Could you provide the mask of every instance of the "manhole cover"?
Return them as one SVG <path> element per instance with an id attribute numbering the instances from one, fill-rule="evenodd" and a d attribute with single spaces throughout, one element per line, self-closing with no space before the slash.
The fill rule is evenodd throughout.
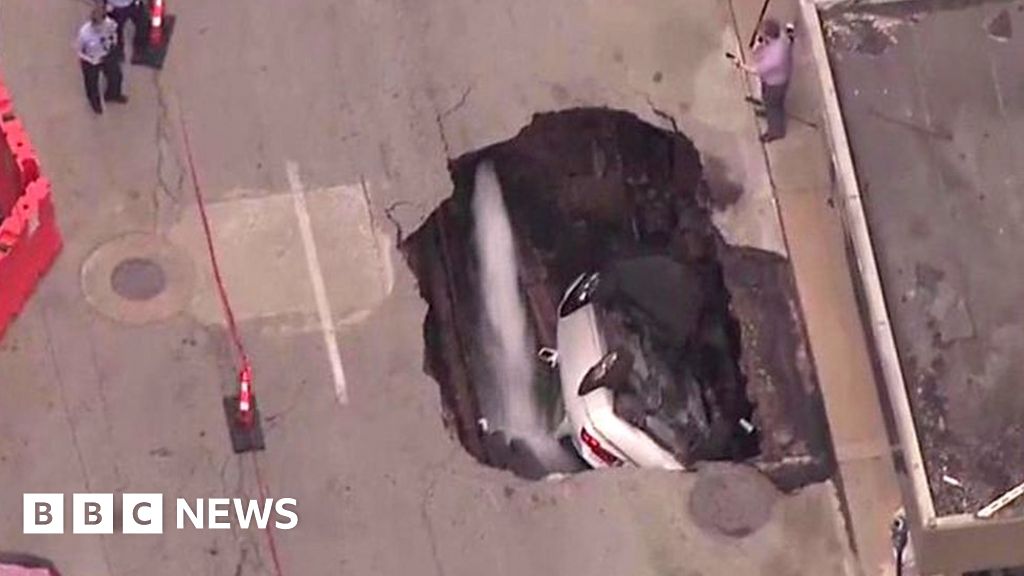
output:
<path id="1" fill-rule="evenodd" d="M 700 468 L 696 484 L 690 496 L 690 511 L 695 523 L 707 530 L 734 537 L 744 537 L 756 531 L 767 523 L 770 517 L 779 494 L 773 484 L 755 469 L 741 465 L 718 463 L 709 463 Z"/>
<path id="2" fill-rule="evenodd" d="M 110 280 L 112 289 L 123 298 L 134 301 L 142 301 L 154 298 L 163 292 L 166 286 L 166 278 L 163 268 L 152 260 L 144 258 L 130 258 L 122 261 L 113 269 Z"/>
<path id="3" fill-rule="evenodd" d="M 83 263 L 81 273 L 81 287 L 86 299 L 97 311 L 116 321 L 132 324 L 143 324 L 165 320 L 184 310 L 192 299 L 195 280 L 192 262 L 185 253 L 159 236 L 133 233 L 114 238 L 95 249 Z"/>

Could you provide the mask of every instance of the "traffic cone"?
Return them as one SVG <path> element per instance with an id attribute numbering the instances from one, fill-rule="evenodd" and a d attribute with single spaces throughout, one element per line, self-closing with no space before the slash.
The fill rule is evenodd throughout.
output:
<path id="1" fill-rule="evenodd" d="M 163 0 L 152 0 L 150 15 L 150 34 L 149 41 L 151 47 L 160 45 L 163 41 L 163 27 L 164 5 Z"/>
<path id="2" fill-rule="evenodd" d="M 149 0 L 149 20 L 148 41 L 144 53 L 133 53 L 132 64 L 143 65 L 157 69 L 161 69 L 165 60 L 176 18 L 166 12 L 165 0 Z"/>
<path id="3" fill-rule="evenodd" d="M 238 420 L 240 425 L 246 428 L 251 427 L 254 422 L 253 409 L 252 380 L 251 367 L 247 365 L 243 368 L 239 378 L 240 388 L 238 399 Z"/>
<path id="4" fill-rule="evenodd" d="M 246 360 L 238 378 L 238 394 L 225 397 L 223 403 L 233 449 L 235 453 L 263 450 L 265 446 L 257 404 L 253 388 L 253 376 L 251 367 Z"/>

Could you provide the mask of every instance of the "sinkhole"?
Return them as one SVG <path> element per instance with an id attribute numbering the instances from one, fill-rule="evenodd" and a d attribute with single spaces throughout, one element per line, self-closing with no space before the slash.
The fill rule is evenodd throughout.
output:
<path id="1" fill-rule="evenodd" d="M 712 192 L 703 179 L 700 154 L 686 135 L 657 128 L 626 112 L 604 109 L 577 109 L 539 115 L 514 138 L 465 155 L 449 162 L 454 191 L 401 247 L 429 307 L 424 326 L 425 369 L 439 384 L 445 421 L 469 453 L 482 462 L 530 478 L 608 466 L 631 465 L 691 469 L 705 460 L 761 462 L 784 484 L 797 485 L 821 476 L 821 471 L 778 474 L 784 463 L 822 461 L 821 431 L 808 431 L 817 417 L 816 385 L 804 386 L 810 377 L 786 261 L 774 255 L 726 245 L 711 219 Z"/>

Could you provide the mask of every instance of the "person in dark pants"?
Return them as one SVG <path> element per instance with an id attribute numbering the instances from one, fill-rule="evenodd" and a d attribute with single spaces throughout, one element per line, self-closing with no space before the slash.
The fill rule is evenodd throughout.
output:
<path id="1" fill-rule="evenodd" d="M 132 62 L 136 62 L 146 53 L 147 37 L 149 25 L 145 8 L 141 0 L 105 0 L 110 17 L 117 23 L 117 54 L 119 59 L 123 61 L 125 57 L 124 50 L 125 25 L 131 20 L 134 27 L 132 41 L 133 50 L 132 57 Z"/>
<path id="2" fill-rule="evenodd" d="M 105 9 L 97 4 L 92 10 L 89 21 L 80 28 L 76 42 L 76 47 L 83 75 L 86 94 L 94 112 L 101 114 L 103 110 L 99 89 L 99 79 L 101 71 L 106 80 L 106 88 L 103 99 L 108 102 L 126 103 L 127 99 L 122 92 L 122 75 L 119 62 L 114 51 L 116 47 L 116 23 L 105 15 Z"/>
<path id="3" fill-rule="evenodd" d="M 767 123 L 766 131 L 761 137 L 762 142 L 770 142 L 784 137 L 786 132 L 786 122 L 785 101 L 792 70 L 792 45 L 793 33 L 791 29 L 787 29 L 787 33 L 783 36 L 781 27 L 776 20 L 769 18 L 762 23 L 759 43 L 754 52 L 754 66 L 749 66 L 741 62 L 737 64 L 744 70 L 759 77 L 761 86 L 762 102 Z"/>

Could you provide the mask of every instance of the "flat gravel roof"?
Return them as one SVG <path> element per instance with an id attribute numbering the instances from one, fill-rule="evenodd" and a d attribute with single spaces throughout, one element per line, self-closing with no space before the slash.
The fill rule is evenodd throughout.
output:
<path id="1" fill-rule="evenodd" d="M 937 1 L 901 3 L 822 12 L 828 50 L 914 416 L 938 515 L 974 512 L 1024 479 L 1024 224 L 1024 6 L 1022 2 Z"/>

